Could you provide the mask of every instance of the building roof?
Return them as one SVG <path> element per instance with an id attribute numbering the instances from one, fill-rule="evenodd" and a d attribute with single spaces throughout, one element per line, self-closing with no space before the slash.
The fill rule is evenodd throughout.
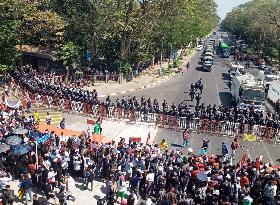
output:
<path id="1" fill-rule="evenodd" d="M 16 49 L 24 54 L 34 55 L 34 56 L 51 60 L 56 61 L 54 60 L 58 60 L 58 51 L 57 49 L 49 48 L 41 46 L 27 45 L 18 45 L 17 44 Z"/>

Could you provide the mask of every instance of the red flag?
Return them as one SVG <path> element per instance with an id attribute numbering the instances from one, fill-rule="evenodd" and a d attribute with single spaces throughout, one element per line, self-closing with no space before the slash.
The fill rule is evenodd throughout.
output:
<path id="1" fill-rule="evenodd" d="M 150 137 L 151 139 L 150 133 L 149 131 L 148 136 L 146 142 L 147 145 L 149 145 Z"/>

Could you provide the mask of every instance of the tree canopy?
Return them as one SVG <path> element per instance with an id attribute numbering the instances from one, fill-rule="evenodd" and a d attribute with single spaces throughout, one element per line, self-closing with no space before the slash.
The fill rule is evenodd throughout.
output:
<path id="1" fill-rule="evenodd" d="M 97 63 L 101 66 L 111 70 L 116 70 L 123 71 L 118 67 L 125 65 L 124 67 L 135 66 L 142 62 L 146 62 L 150 60 L 155 56 L 156 60 L 159 56 L 161 45 L 163 42 L 163 50 L 166 55 L 171 49 L 178 49 L 187 45 L 191 42 L 206 35 L 218 24 L 219 20 L 216 11 L 217 7 L 213 0 L 102 0 L 41 0 L 40 3 L 29 3 L 24 0 L 0 0 L 0 8 L 1 32 L 7 35 L 1 35 L 0 45 L 1 51 L 6 50 L 7 56 L 12 56 L 11 63 L 4 59 L 5 64 L 11 64 L 15 62 L 14 46 L 21 43 L 59 48 L 64 55 L 71 47 L 76 58 L 78 51 L 81 59 L 76 59 L 79 63 L 85 53 L 91 52 L 93 59 L 93 63 Z M 70 64 L 65 62 L 63 58 L 64 64 Z"/>
<path id="2" fill-rule="evenodd" d="M 250 44 L 260 51 L 268 51 L 265 53 L 272 56 L 272 50 L 278 50 L 278 54 L 280 57 L 280 1 L 276 0 L 253 0 L 237 7 L 231 12 L 228 14 L 222 23 L 222 27 L 235 35 L 240 38 L 245 39 L 248 44 Z"/>

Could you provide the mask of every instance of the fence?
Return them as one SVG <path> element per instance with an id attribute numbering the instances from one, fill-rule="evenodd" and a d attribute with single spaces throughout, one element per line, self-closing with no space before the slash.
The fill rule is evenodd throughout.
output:
<path id="1" fill-rule="evenodd" d="M 95 118 L 100 118 L 119 121 L 120 120 L 124 120 L 130 123 L 139 123 L 137 122 L 149 123 L 159 127 L 178 130 L 183 130 L 187 129 L 192 132 L 196 132 L 202 134 L 207 134 L 221 136 L 241 137 L 245 134 L 250 134 L 256 136 L 257 140 L 280 143 L 279 130 L 272 127 L 257 125 L 250 126 L 249 124 L 243 124 L 226 121 L 220 121 L 197 118 L 191 119 L 184 117 L 170 116 L 162 114 L 152 113 L 147 113 L 131 110 L 126 110 L 115 107 L 106 107 L 103 105 L 91 105 L 87 103 L 77 102 L 46 96 L 40 97 L 30 93 L 29 94 L 36 106 L 45 106 L 49 108 L 54 108 L 65 112 L 89 116 Z"/>
<path id="2" fill-rule="evenodd" d="M 116 75 L 112 74 L 108 75 L 100 74 L 102 75 L 86 75 L 85 74 L 84 79 L 88 81 L 92 81 L 94 83 L 109 83 L 107 82 L 112 81 L 119 82 L 120 80 L 120 75 Z"/>

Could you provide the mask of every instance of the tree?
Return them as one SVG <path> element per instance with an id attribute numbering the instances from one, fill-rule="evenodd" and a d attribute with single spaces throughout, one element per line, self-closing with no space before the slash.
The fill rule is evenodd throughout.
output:
<path id="1" fill-rule="evenodd" d="M 61 60 L 62 60 L 63 65 L 68 68 L 74 69 L 78 69 L 79 68 L 78 66 L 80 62 L 80 56 L 79 48 L 72 42 L 68 42 L 64 44 L 60 47 L 60 55 L 59 55 Z"/>
<path id="2" fill-rule="evenodd" d="M 57 47 L 63 42 L 64 28 L 66 24 L 64 20 L 57 14 L 55 12 L 49 11 L 43 11 L 37 10 L 28 15 L 26 15 L 23 19 L 22 35 L 26 43 L 34 45 L 40 45 L 48 47 Z"/>
<path id="3" fill-rule="evenodd" d="M 280 1 L 276 0 L 254 0 L 242 5 L 241 5 L 228 14 L 222 23 L 222 27 L 241 38 L 245 39 L 251 46 L 255 48 L 259 51 L 265 51 L 265 54 L 271 54 L 276 53 L 271 51 L 278 50 L 278 57 L 280 61 L 280 57 Z"/>
<path id="4" fill-rule="evenodd" d="M 0 53 L 1 51 L 0 60 L 0 68 L 9 68 L 14 65 L 17 61 L 19 59 L 20 55 L 14 46 L 19 45 L 22 40 L 21 36 L 22 20 L 24 16 L 29 14 L 34 8 L 30 5 L 26 4 L 26 1 L 22 0 L 0 0 Z"/>

